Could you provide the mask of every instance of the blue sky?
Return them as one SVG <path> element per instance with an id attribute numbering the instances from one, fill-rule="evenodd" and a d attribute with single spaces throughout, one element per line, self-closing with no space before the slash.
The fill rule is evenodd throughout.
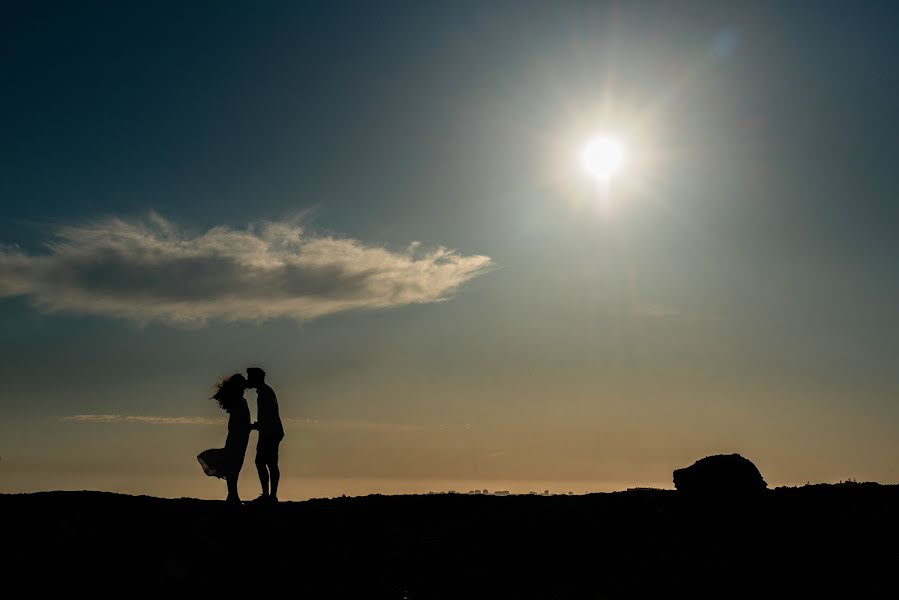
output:
<path id="1" fill-rule="evenodd" d="M 0 37 L 0 205 L 0 313 L 3 398 L 0 452 L 8 491 L 78 485 L 78 473 L 102 473 L 107 489 L 216 496 L 192 458 L 224 437 L 217 425 L 69 419 L 75 415 L 221 419 L 208 391 L 216 379 L 254 363 L 264 365 L 290 419 L 284 457 L 299 496 L 310 478 L 451 478 L 464 481 L 553 480 L 667 484 L 671 469 L 713 452 L 743 452 L 779 484 L 857 477 L 897 482 L 896 338 L 896 145 L 899 138 L 899 51 L 893 30 L 895 10 L 883 3 L 801 5 L 797 3 L 514 3 L 280 4 L 190 3 L 15 5 L 6 9 Z M 612 192 L 599 194 L 577 166 L 578 146 L 601 126 L 631 140 L 629 162 Z M 269 261 L 290 266 L 283 277 L 266 276 Z"/>

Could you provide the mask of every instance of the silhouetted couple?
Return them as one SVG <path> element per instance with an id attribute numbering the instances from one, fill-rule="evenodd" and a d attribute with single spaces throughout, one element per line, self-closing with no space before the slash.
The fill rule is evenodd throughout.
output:
<path id="1" fill-rule="evenodd" d="M 278 465 L 279 444 L 285 435 L 279 414 L 277 398 L 272 388 L 264 382 L 265 374 L 261 368 L 248 368 L 246 378 L 241 374 L 235 374 L 220 382 L 212 398 L 218 401 L 221 408 L 229 412 L 228 433 L 224 448 L 206 450 L 197 457 L 206 475 L 227 479 L 227 502 L 239 504 L 238 480 L 243 464 L 251 430 L 259 430 L 255 462 L 261 484 L 262 492 L 256 502 L 277 502 L 277 493 L 280 476 Z M 257 422 L 251 425 L 250 412 L 243 394 L 247 388 L 255 388 L 257 395 Z"/>

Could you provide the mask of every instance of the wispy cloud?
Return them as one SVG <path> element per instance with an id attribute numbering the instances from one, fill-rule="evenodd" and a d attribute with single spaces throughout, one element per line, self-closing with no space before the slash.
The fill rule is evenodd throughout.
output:
<path id="1" fill-rule="evenodd" d="M 387 434 L 404 433 L 434 429 L 457 428 L 471 428 L 470 424 L 453 425 L 449 424 L 427 424 L 384 422 L 363 420 L 341 419 L 283 418 L 283 424 L 288 428 L 304 429 L 309 428 L 325 431 L 389 433 Z M 135 424 L 152 425 L 225 426 L 227 418 L 151 416 L 144 416 L 109 414 L 80 414 L 53 418 L 55 421 L 67 423 L 96 424 Z"/>
<path id="2" fill-rule="evenodd" d="M 134 222 L 114 219 L 82 226 L 60 228 L 54 241 L 47 244 L 49 252 L 42 255 L 28 254 L 15 247 L 0 248 L 0 296 L 27 296 L 42 310 L 100 314 L 137 320 L 200 325 L 211 319 L 258 322 L 277 317 L 306 320 L 347 310 L 376 309 L 446 300 L 464 283 L 491 268 L 491 258 L 478 255 L 465 256 L 443 247 L 425 250 L 415 241 L 403 251 L 393 251 L 351 239 L 313 233 L 296 223 L 264 222 L 240 230 L 220 226 L 199 235 L 189 235 L 154 213 L 147 220 Z"/>
<path id="3" fill-rule="evenodd" d="M 666 318 L 679 316 L 683 313 L 677 309 L 667 305 L 656 303 L 649 304 L 639 304 L 633 308 L 633 313 L 637 316 L 651 318 Z"/>
<path id="4" fill-rule="evenodd" d="M 310 426 L 319 424 L 319 421 L 315 419 L 303 418 L 285 418 L 281 420 L 283 424 L 288 424 L 302 426 Z"/>
<path id="5" fill-rule="evenodd" d="M 84 423 L 128 423 L 154 425 L 224 425 L 226 421 L 222 418 L 190 417 L 137 416 L 102 414 L 83 414 L 60 417 L 56 420 L 63 422 Z"/>
<path id="6" fill-rule="evenodd" d="M 632 314 L 637 317 L 651 319 L 677 319 L 693 321 L 718 321 L 723 320 L 727 317 L 717 314 L 692 312 L 680 309 L 681 308 L 659 303 L 642 303 L 632 307 Z"/>

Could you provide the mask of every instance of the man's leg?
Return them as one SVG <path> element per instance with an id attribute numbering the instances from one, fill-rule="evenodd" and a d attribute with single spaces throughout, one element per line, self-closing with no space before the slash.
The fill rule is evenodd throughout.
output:
<path id="1" fill-rule="evenodd" d="M 238 493 L 238 489 L 237 485 L 238 481 L 238 474 L 227 476 L 226 480 L 228 492 L 227 501 L 229 502 L 238 503 L 240 502 Z"/>
<path id="2" fill-rule="evenodd" d="M 274 462 L 269 463 L 268 467 L 271 477 L 271 499 L 277 499 L 278 483 L 279 485 L 280 473 L 276 458 Z"/>
<path id="3" fill-rule="evenodd" d="M 264 458 L 257 453 L 255 463 L 259 477 L 262 491 L 262 497 L 269 497 L 269 474 Z M 273 488 L 277 486 L 276 479 L 273 483 Z"/>
<path id="4" fill-rule="evenodd" d="M 268 465 L 271 478 L 271 498 L 275 501 L 277 501 L 277 494 L 280 477 L 280 472 L 278 464 L 279 460 L 279 448 L 281 441 L 279 438 L 272 446 L 270 455 L 268 457 Z"/>

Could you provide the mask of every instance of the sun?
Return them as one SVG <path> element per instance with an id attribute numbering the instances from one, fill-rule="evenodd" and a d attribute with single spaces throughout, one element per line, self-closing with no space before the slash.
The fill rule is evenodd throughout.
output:
<path id="1" fill-rule="evenodd" d="M 605 133 L 591 138 L 584 145 L 581 152 L 581 163 L 586 173 L 601 184 L 609 183 L 621 170 L 625 164 L 626 154 L 624 144 L 616 137 Z"/>

